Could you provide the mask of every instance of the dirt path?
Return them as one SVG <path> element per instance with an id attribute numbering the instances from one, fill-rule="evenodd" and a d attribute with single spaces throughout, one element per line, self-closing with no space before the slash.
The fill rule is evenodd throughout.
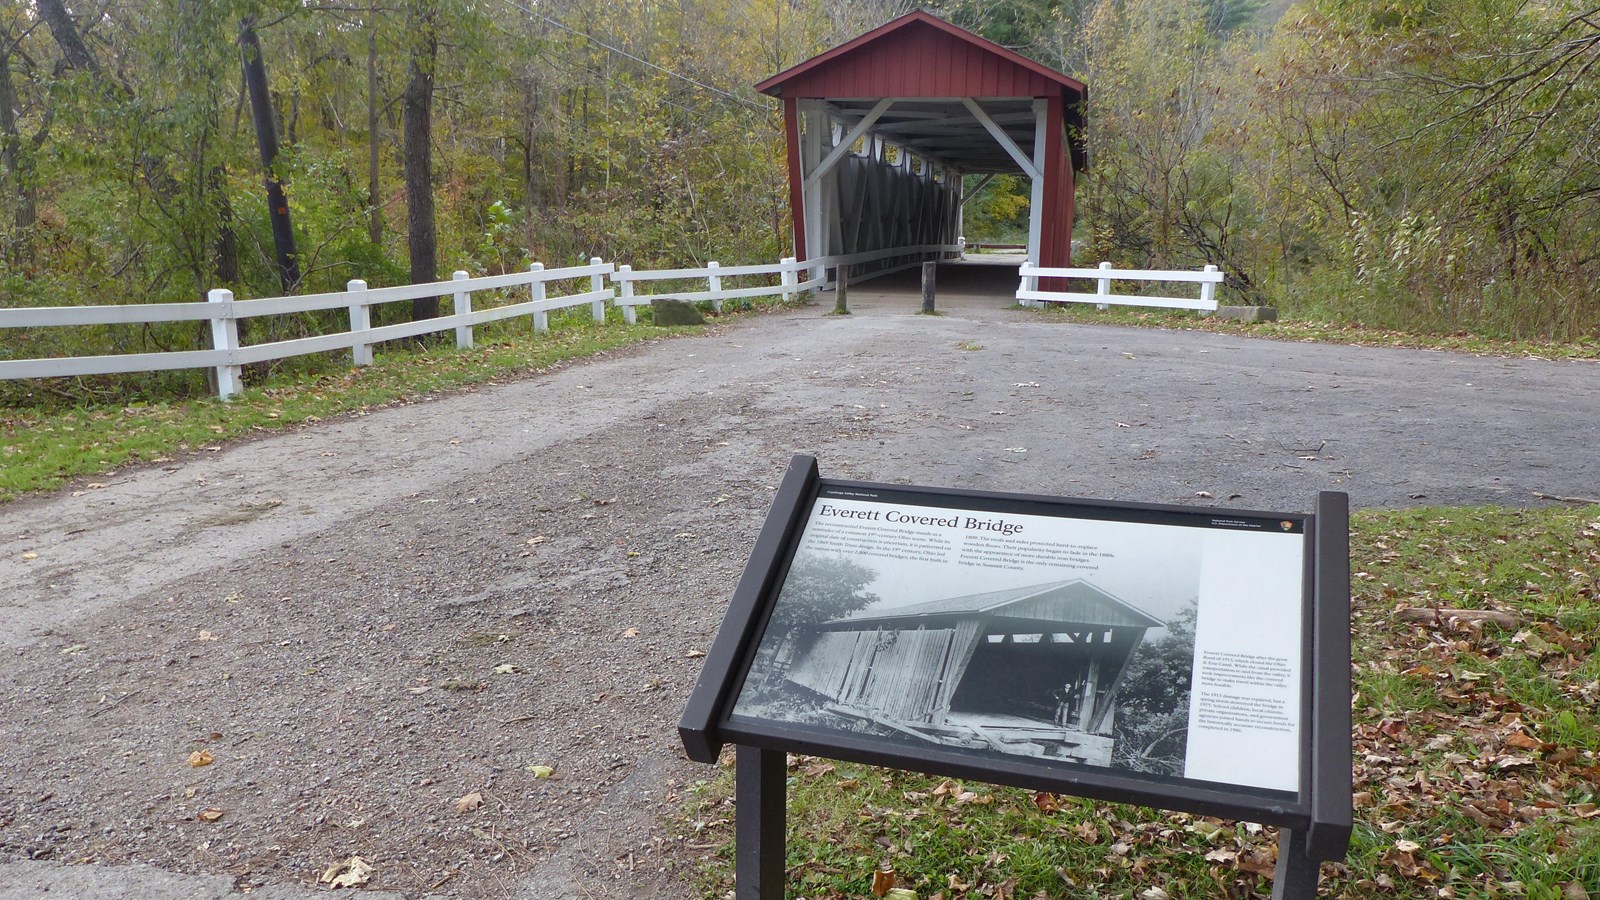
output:
<path id="1" fill-rule="evenodd" d="M 326 864 L 358 854 L 377 865 L 370 889 L 451 897 L 691 897 L 660 817 L 687 783 L 709 773 L 683 759 L 673 727 L 751 542 L 789 455 L 812 451 L 830 476 L 1268 509 L 1307 510 L 1317 489 L 1346 489 L 1358 506 L 1533 502 L 1534 493 L 1595 496 L 1600 486 L 1600 366 L 1258 341 L 1223 335 L 1040 324 L 1032 315 L 943 294 L 944 317 L 908 316 L 915 299 L 856 291 L 852 318 L 823 317 L 824 306 L 751 319 L 700 337 L 663 341 L 534 378 L 321 424 L 0 508 L 0 897 L 35 897 L 43 884 L 73 896 L 227 896 L 235 889 L 266 885 L 274 898 L 307 895 Z M 456 801 L 476 791 L 483 805 L 458 813 Z M 196 769 L 186 759 L 203 748 L 215 761 Z"/>

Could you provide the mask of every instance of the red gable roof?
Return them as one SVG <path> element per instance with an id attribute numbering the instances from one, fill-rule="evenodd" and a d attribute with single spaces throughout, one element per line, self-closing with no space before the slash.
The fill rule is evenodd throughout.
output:
<path id="1" fill-rule="evenodd" d="M 1087 89 L 1081 82 L 920 10 L 908 14 L 756 84 L 759 92 L 782 97 L 1037 97 L 1060 93 L 1070 102 L 1085 100 Z"/>

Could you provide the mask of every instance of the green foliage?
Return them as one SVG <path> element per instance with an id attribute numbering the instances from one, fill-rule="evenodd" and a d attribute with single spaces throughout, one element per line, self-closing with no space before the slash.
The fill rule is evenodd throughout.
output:
<path id="1" fill-rule="evenodd" d="M 1019 176 L 1001 175 L 992 179 L 977 196 L 969 200 L 963 211 L 964 235 L 969 242 L 1026 243 L 1029 224 L 1030 189 L 1026 180 Z"/>

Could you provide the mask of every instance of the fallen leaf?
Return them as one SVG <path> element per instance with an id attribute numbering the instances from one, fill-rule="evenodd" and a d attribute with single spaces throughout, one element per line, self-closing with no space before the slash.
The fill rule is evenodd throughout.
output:
<path id="1" fill-rule="evenodd" d="M 1139 897 L 1143 900 L 1168 900 L 1169 894 L 1163 889 L 1159 887 L 1152 887 L 1140 892 Z"/>
<path id="2" fill-rule="evenodd" d="M 884 896 L 885 900 L 919 900 L 918 894 L 914 890 L 903 888 L 892 888 Z"/>
<path id="3" fill-rule="evenodd" d="M 882 898 L 895 887 L 896 877 L 894 870 L 879 869 L 873 872 L 871 890 L 874 896 Z"/>
<path id="4" fill-rule="evenodd" d="M 360 857 L 353 856 L 342 862 L 336 862 L 328 866 L 318 879 L 319 883 L 327 884 L 336 889 L 359 887 L 368 883 L 374 871 L 373 866 Z"/>
<path id="5" fill-rule="evenodd" d="M 22 554 L 21 558 L 26 561 L 34 560 L 38 558 L 38 554 L 35 552 L 29 551 Z"/>
<path id="6" fill-rule="evenodd" d="M 1196 498 L 1209 499 L 1215 498 L 1211 492 L 1205 491 L 1199 491 L 1195 493 Z"/>
<path id="7" fill-rule="evenodd" d="M 520 668 L 513 664 L 503 664 L 495 667 L 494 674 L 514 674 L 519 672 Z"/>
<path id="8" fill-rule="evenodd" d="M 536 546 L 543 543 L 548 539 L 543 534 L 535 537 L 528 539 L 526 543 L 531 546 Z"/>
<path id="9" fill-rule="evenodd" d="M 552 777 L 554 771 L 553 767 L 542 765 L 529 765 L 526 770 L 533 774 L 536 778 L 545 779 Z"/>
<path id="10" fill-rule="evenodd" d="M 204 630 L 202 629 L 196 638 L 200 641 L 214 641 L 218 640 L 217 636 L 208 630 Z"/>
<path id="11" fill-rule="evenodd" d="M 640 629 L 636 627 L 630 627 L 621 634 L 625 638 L 636 638 L 640 633 Z"/>
<path id="12" fill-rule="evenodd" d="M 483 805 L 483 798 L 480 792 L 476 791 L 467 794 L 459 798 L 455 802 L 455 808 L 458 813 L 465 813 L 477 809 Z"/>
<path id="13" fill-rule="evenodd" d="M 208 749 L 203 749 L 191 753 L 188 758 L 188 765 L 192 767 L 201 767 L 209 765 L 214 762 L 214 754 Z"/>
<path id="14" fill-rule="evenodd" d="M 689 658 L 697 658 L 704 657 L 707 655 L 704 651 L 698 650 L 689 650 L 686 655 Z"/>
<path id="15" fill-rule="evenodd" d="M 1530 750 L 1538 750 L 1543 748 L 1543 742 L 1524 733 L 1520 732 L 1512 732 L 1506 738 L 1506 744 L 1519 749 Z"/>
<path id="16" fill-rule="evenodd" d="M 220 820 L 224 814 L 223 810 L 216 808 L 207 808 L 197 813 L 195 818 L 202 823 L 211 823 Z"/>

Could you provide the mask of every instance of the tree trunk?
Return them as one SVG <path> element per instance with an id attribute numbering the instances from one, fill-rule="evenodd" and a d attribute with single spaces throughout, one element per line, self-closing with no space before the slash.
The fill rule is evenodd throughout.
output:
<path id="1" fill-rule="evenodd" d="M 377 1 L 373 0 L 369 10 L 367 58 L 367 116 L 368 138 L 368 205 L 369 209 L 368 230 L 369 241 L 375 245 L 380 244 L 383 236 L 383 223 L 381 211 L 380 178 L 379 128 L 381 100 L 379 96 L 377 27 Z"/>
<path id="2" fill-rule="evenodd" d="M 431 172 L 431 106 L 437 50 L 437 11 L 434 0 L 410 0 L 408 30 L 413 42 L 408 69 L 408 80 L 403 97 L 403 134 L 410 274 L 413 284 L 438 281 L 436 234 Z M 439 316 L 439 297 L 416 298 L 412 302 L 412 320 L 431 318 Z"/>
<path id="3" fill-rule="evenodd" d="M 95 75 L 97 79 L 102 75 L 97 62 L 89 52 L 77 28 L 61 0 L 37 0 L 36 7 L 49 28 L 56 43 L 62 52 L 64 60 L 69 67 Z"/>
<path id="4" fill-rule="evenodd" d="M 241 21 L 238 39 L 242 57 L 243 75 L 247 87 L 260 158 L 263 166 L 263 177 L 280 286 L 285 295 L 295 290 L 301 279 L 296 243 L 284 185 L 277 170 L 279 147 L 263 56 L 253 17 L 246 17 Z"/>
<path id="5" fill-rule="evenodd" d="M 0 162 L 12 184 L 16 205 L 14 216 L 16 231 L 13 244 L 7 254 L 13 264 L 31 258 L 31 232 L 36 220 L 36 189 L 32 175 L 32 154 L 18 129 L 15 112 L 18 106 L 10 66 L 11 47 L 9 35 L 0 34 L 0 79 Z"/>

